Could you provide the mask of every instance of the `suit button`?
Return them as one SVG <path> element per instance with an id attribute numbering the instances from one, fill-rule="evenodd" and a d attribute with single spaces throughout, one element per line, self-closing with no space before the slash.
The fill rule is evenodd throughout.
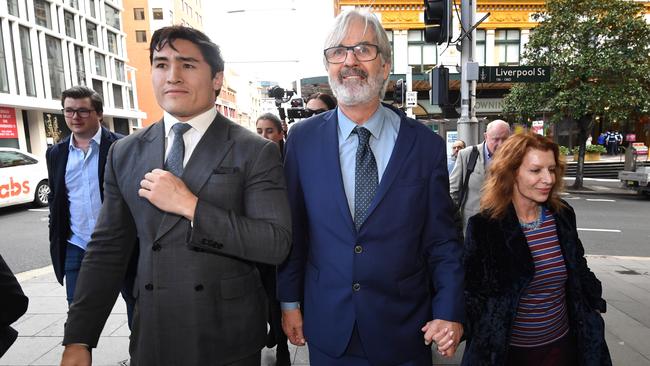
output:
<path id="1" fill-rule="evenodd" d="M 353 284 L 352 288 L 354 289 L 352 290 L 356 292 L 360 290 L 360 285 L 359 283 L 354 283 L 356 284 Z"/>
<path id="2" fill-rule="evenodd" d="M 160 244 L 156 242 L 152 247 L 152 250 L 155 251 L 159 251 L 161 249 L 161 245 Z"/>
<path id="3" fill-rule="evenodd" d="M 146 284 L 145 287 L 145 289 L 150 291 L 153 290 L 153 285 L 149 283 L 150 284 Z"/>
<path id="4" fill-rule="evenodd" d="M 354 249 L 354 252 L 357 254 L 359 254 L 363 252 L 363 249 L 361 245 L 356 245 Z"/>
<path id="5" fill-rule="evenodd" d="M 204 288 L 205 287 L 201 284 L 199 284 L 194 287 L 195 291 L 202 291 Z"/>

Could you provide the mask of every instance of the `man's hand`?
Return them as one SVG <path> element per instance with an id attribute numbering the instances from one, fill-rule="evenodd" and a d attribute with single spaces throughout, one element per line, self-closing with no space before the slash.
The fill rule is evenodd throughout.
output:
<path id="1" fill-rule="evenodd" d="M 91 354 L 87 346 L 79 344 L 71 344 L 65 346 L 61 362 L 61 366 L 90 366 L 92 362 Z"/>
<path id="2" fill-rule="evenodd" d="M 434 320 L 427 322 L 421 330 L 424 332 L 424 341 L 426 345 L 430 345 L 433 341 L 437 346 L 439 354 L 450 359 L 455 353 L 463 333 L 463 326 L 459 323 L 436 319 Z"/>
<path id="3" fill-rule="evenodd" d="M 161 169 L 155 169 L 146 174 L 140 183 L 141 187 L 138 192 L 139 196 L 145 198 L 152 204 L 163 211 L 183 216 L 192 222 L 198 199 L 187 187 L 183 181 L 171 173 Z"/>
<path id="4" fill-rule="evenodd" d="M 303 334 L 303 323 L 301 311 L 300 309 L 294 309 L 290 310 L 282 310 L 282 327 L 289 340 L 293 345 L 300 346 L 304 346 L 306 341 Z"/>

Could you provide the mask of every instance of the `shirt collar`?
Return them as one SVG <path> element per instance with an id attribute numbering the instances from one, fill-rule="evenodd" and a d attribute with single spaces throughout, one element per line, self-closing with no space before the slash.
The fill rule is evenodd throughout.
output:
<path id="1" fill-rule="evenodd" d="M 361 126 L 369 130 L 372 136 L 376 139 L 380 138 L 382 129 L 384 124 L 384 119 L 385 107 L 380 104 L 377 109 L 369 119 L 364 123 Z M 339 123 L 339 130 L 343 138 L 347 139 L 357 124 L 350 120 L 337 106 L 337 115 Z"/>
<path id="2" fill-rule="evenodd" d="M 100 124 L 97 133 L 92 137 L 91 142 L 94 141 L 98 147 L 101 143 L 102 128 Z M 74 144 L 74 134 L 71 134 L 70 137 L 69 148 L 70 150 L 75 149 L 77 148 Z"/>
<path id="3" fill-rule="evenodd" d="M 211 108 L 204 112 L 185 122 L 189 124 L 192 128 L 196 130 L 202 135 L 204 134 L 212 122 L 217 116 L 217 112 L 215 108 Z M 165 137 L 168 137 L 171 129 L 174 124 L 180 122 L 177 118 L 165 111 L 163 116 L 165 132 Z"/>

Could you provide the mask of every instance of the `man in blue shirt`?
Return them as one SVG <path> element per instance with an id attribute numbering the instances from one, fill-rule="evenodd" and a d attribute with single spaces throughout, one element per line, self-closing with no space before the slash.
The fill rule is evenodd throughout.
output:
<path id="1" fill-rule="evenodd" d="M 103 114 L 103 99 L 97 92 L 84 86 L 76 86 L 62 92 L 62 111 L 67 125 L 71 132 L 70 136 L 49 148 L 46 154 L 50 189 L 49 201 L 50 215 L 50 250 L 54 269 L 57 279 L 62 285 L 65 280 L 68 305 L 72 303 L 78 273 L 89 241 L 102 205 L 104 168 L 109 148 L 113 142 L 122 137 L 101 126 Z M 134 266 L 131 266 L 122 294 L 126 302 L 130 327 L 134 300 L 130 290 L 133 280 Z"/>
<path id="2" fill-rule="evenodd" d="M 339 103 L 337 108 L 295 124 L 290 131 L 285 152 L 285 171 L 292 215 L 292 249 L 287 261 L 278 269 L 278 296 L 283 309 L 283 329 L 292 343 L 298 345 L 309 344 L 310 365 L 325 365 L 431 365 L 431 345 L 434 341 L 443 356 L 453 356 L 461 336 L 464 311 L 461 252 L 452 218 L 452 203 L 448 193 L 448 178 L 444 141 L 420 122 L 408 118 L 399 110 L 381 103 L 391 68 L 391 46 L 379 20 L 370 13 L 351 11 L 340 14 L 326 42 L 324 60 L 332 89 Z"/>

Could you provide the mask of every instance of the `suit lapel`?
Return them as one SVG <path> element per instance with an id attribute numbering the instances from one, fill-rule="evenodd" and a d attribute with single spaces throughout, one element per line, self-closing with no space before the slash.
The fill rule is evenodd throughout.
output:
<path id="1" fill-rule="evenodd" d="M 70 135 L 60 143 L 59 143 L 58 147 L 60 156 L 56 159 L 56 187 L 58 187 L 56 194 L 59 201 L 62 200 L 67 200 L 66 193 L 67 195 L 67 189 L 65 183 L 65 178 L 67 162 L 69 155 L 69 145 L 72 135 Z"/>
<path id="2" fill-rule="evenodd" d="M 371 215 L 388 191 L 398 174 L 401 168 L 406 162 L 406 160 L 414 144 L 416 135 L 414 126 L 409 121 L 404 118 L 402 118 L 399 131 L 394 148 L 385 171 L 373 200 L 368 210 L 366 221 L 364 223 L 369 221 Z"/>
<path id="3" fill-rule="evenodd" d="M 105 167 L 108 153 L 110 146 L 113 142 L 108 131 L 104 127 L 99 127 L 102 129 L 99 152 L 98 167 L 98 180 L 100 197 L 103 202 L 103 186 Z"/>
<path id="4" fill-rule="evenodd" d="M 217 115 L 206 131 L 194 150 L 184 170 L 181 178 L 191 192 L 197 195 L 203 186 L 214 171 L 220 164 L 232 147 L 233 141 L 228 139 L 229 130 L 228 121 L 220 115 Z M 158 229 L 155 240 L 159 239 L 167 233 L 182 217 L 171 213 L 165 213 Z"/>
<path id="5" fill-rule="evenodd" d="M 338 134 L 338 120 L 336 111 L 327 114 L 320 126 L 320 130 L 317 136 L 322 136 L 322 157 L 323 171 L 327 173 L 325 178 L 330 180 L 324 185 L 330 189 L 330 197 L 334 197 L 344 219 L 350 230 L 354 231 L 354 224 L 343 185 L 343 179 L 341 171 L 339 147 Z"/>

